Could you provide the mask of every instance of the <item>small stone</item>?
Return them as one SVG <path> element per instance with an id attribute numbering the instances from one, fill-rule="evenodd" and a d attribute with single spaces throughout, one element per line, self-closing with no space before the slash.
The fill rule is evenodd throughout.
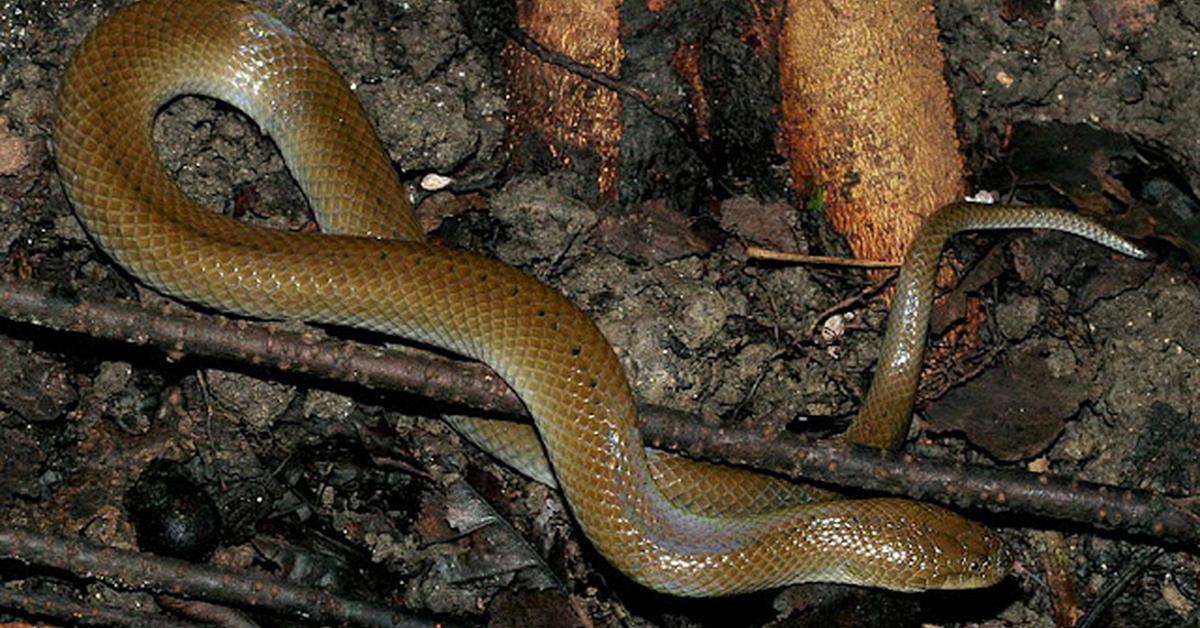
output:
<path id="1" fill-rule="evenodd" d="M 68 409 L 77 403 L 78 395 L 71 380 L 71 375 L 64 365 L 30 349 L 28 343 L 0 338 L 0 406 L 11 410 L 28 422 L 46 422 L 58 420 L 64 416 Z"/>
<path id="2" fill-rule="evenodd" d="M 323 390 L 313 390 L 308 393 L 304 402 L 304 414 L 322 419 L 338 422 L 345 421 L 350 415 L 354 408 L 353 400 L 343 395 Z"/>
<path id="3" fill-rule="evenodd" d="M 106 399 L 128 386 L 132 375 L 132 367 L 128 362 L 110 361 L 101 364 L 93 383 L 94 393 L 98 397 Z"/>
<path id="4" fill-rule="evenodd" d="M 255 429 L 265 429 L 281 415 L 290 404 L 295 394 L 295 390 L 293 386 L 264 381 L 256 378 L 232 372 L 210 369 L 205 372 L 209 389 L 213 397 L 223 406 L 231 411 L 240 419 Z"/>
<path id="5" fill-rule="evenodd" d="M 685 298 L 687 304 L 682 311 L 679 323 L 673 327 L 677 336 L 689 349 L 698 349 L 724 327 L 729 315 L 729 307 L 715 290 L 700 288 Z"/>
<path id="6" fill-rule="evenodd" d="M 512 180 L 492 198 L 492 212 L 496 219 L 510 228 L 514 237 L 499 247 L 498 256 L 512 264 L 523 265 L 538 261 L 556 259 L 568 248 L 572 240 L 596 223 L 596 214 L 587 204 L 571 195 L 571 182 L 562 176 L 523 177 Z"/>
<path id="7" fill-rule="evenodd" d="M 0 115 L 0 176 L 12 176 L 20 172 L 29 164 L 27 143 L 25 139 L 15 135 L 8 129 L 8 121 L 6 117 Z"/>
<path id="8" fill-rule="evenodd" d="M 1026 338 L 1040 319 L 1041 315 L 1040 299 L 1030 296 L 1023 296 L 998 306 L 996 313 L 997 323 L 1002 333 L 1007 337 L 1014 340 L 1020 340 Z"/>
<path id="9" fill-rule="evenodd" d="M 1145 83 L 1141 75 L 1133 72 L 1128 72 L 1121 77 L 1118 82 L 1118 94 L 1123 103 L 1130 104 L 1140 101 L 1143 97 L 1145 92 Z"/>

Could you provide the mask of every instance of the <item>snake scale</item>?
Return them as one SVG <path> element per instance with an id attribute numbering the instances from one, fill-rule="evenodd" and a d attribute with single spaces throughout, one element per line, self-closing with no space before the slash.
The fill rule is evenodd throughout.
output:
<path id="1" fill-rule="evenodd" d="M 635 580 L 658 591 L 687 596 L 723 595 L 811 581 L 839 582 L 909 591 L 986 586 L 1004 577 L 1010 562 L 1000 536 L 941 507 L 900 499 L 833 500 L 806 504 L 734 505 L 728 509 L 696 507 L 692 498 L 711 489 L 752 502 L 759 487 L 773 484 L 757 475 L 645 453 L 631 387 L 611 347 L 588 317 L 558 292 L 498 261 L 425 243 L 400 181 L 358 101 L 335 69 L 296 33 L 259 9 L 230 0 L 145 0 L 119 10 L 85 38 L 61 84 L 54 140 L 61 178 L 82 223 L 102 249 L 137 278 L 167 295 L 240 315 L 354 326 L 426 343 L 487 363 L 507 381 L 529 409 L 553 473 L 582 531 L 607 560 Z M 286 233 L 249 225 L 200 207 L 181 192 L 157 159 L 151 131 L 157 110 L 184 93 L 214 97 L 242 109 L 275 141 L 312 207 L 323 233 Z M 880 363 L 863 409 L 847 437 L 854 442 L 894 448 L 906 433 L 922 356 L 937 258 L 948 235 L 963 229 L 1049 228 L 1072 232 L 1130 255 L 1142 256 L 1140 249 L 1090 222 L 1062 211 L 957 204 L 934 214 L 913 244 L 900 277 Z M 528 453 L 530 436 L 517 434 L 514 447 Z"/>

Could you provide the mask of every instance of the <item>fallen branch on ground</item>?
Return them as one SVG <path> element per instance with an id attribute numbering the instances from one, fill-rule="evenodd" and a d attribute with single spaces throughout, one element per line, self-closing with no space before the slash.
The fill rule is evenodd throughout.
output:
<path id="1" fill-rule="evenodd" d="M 840 443 L 814 443 L 791 433 L 758 434 L 712 427 L 715 423 L 662 407 L 642 407 L 643 429 L 649 443 L 695 456 L 717 458 L 750 467 L 831 484 L 931 500 L 957 506 L 1068 522 L 1170 544 L 1200 545 L 1200 518 L 1195 500 L 1007 468 L 924 459 L 900 452 L 886 452 Z M 201 314 L 174 306 L 152 309 L 131 303 L 74 301 L 25 284 L 0 282 L 0 316 L 32 325 L 163 349 L 172 360 L 188 356 L 232 359 L 257 366 L 420 395 L 462 411 L 486 412 L 518 418 L 526 417 L 520 401 L 495 373 L 483 365 L 450 360 L 426 353 L 398 352 L 323 337 L 318 333 L 284 331 L 271 326 Z"/>
<path id="2" fill-rule="evenodd" d="M 45 535 L 16 529 L 0 528 L 0 557 L 18 560 L 28 564 L 62 570 L 89 579 L 98 579 L 122 589 L 144 590 L 202 599 L 227 605 L 269 611 L 291 619 L 320 624 L 415 628 L 431 628 L 445 623 L 411 617 L 384 606 L 342 598 L 329 591 L 300 586 L 273 577 L 244 570 L 233 570 L 205 564 L 197 564 L 171 558 L 96 545 L 86 541 Z"/>

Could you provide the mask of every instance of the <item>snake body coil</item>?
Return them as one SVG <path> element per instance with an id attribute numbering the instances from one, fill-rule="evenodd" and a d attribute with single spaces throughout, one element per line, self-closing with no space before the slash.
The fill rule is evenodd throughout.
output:
<path id="1" fill-rule="evenodd" d="M 425 244 L 395 172 L 352 92 L 334 69 L 296 34 L 269 15 L 232 0 L 150 0 L 130 5 L 101 24 L 82 44 L 62 84 L 55 138 L 57 157 L 66 190 L 88 232 L 123 268 L 164 293 L 221 310 L 258 317 L 299 319 L 360 327 L 432 344 L 489 363 L 518 393 L 534 419 L 555 475 L 584 533 L 606 558 L 628 575 L 654 589 L 681 595 L 721 595 L 807 581 L 843 582 L 905 590 L 983 586 L 1001 579 L 1009 567 L 1002 540 L 982 527 L 935 506 L 897 499 L 834 501 L 738 514 L 699 512 L 659 488 L 642 446 L 630 385 L 611 348 L 589 318 L 560 294 L 501 262 Z M 254 227 L 201 208 L 183 194 L 158 162 L 151 135 L 154 116 L 165 103 L 182 94 L 208 95 L 245 110 L 276 142 L 317 215 L 323 234 L 285 233 Z M 883 359 L 863 418 L 856 422 L 854 441 L 893 446 L 905 431 L 923 346 L 933 269 L 946 236 L 961 228 L 1049 227 L 1073 231 L 1135 255 L 1136 248 L 1070 214 L 958 206 L 937 215 L 915 246 L 901 280 Z M 688 488 L 708 481 L 688 476 Z"/>

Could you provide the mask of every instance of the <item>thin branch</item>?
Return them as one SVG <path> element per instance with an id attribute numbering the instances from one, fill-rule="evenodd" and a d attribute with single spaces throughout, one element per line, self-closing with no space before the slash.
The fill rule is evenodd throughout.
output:
<path id="1" fill-rule="evenodd" d="M 241 612 L 233 608 L 198 600 L 191 600 L 165 595 L 159 595 L 156 599 L 159 606 L 208 626 L 216 626 L 220 628 L 261 628 L 258 623 L 254 622 Z"/>
<path id="2" fill-rule="evenodd" d="M 812 255 L 786 252 L 754 246 L 746 246 L 747 256 L 753 259 L 788 262 L 811 265 L 827 265 L 866 268 L 898 268 L 902 262 L 883 260 L 870 260 L 836 256 Z"/>
<path id="3" fill-rule="evenodd" d="M 818 330 L 825 322 L 831 316 L 861 305 L 866 305 L 869 299 L 893 286 L 895 280 L 899 273 L 898 268 L 886 274 L 863 289 L 857 294 L 847 297 L 827 308 L 816 316 L 806 333 L 807 338 L 814 338 Z"/>
<path id="4" fill-rule="evenodd" d="M 56 330 L 162 349 L 173 362 L 190 356 L 226 359 L 286 372 L 303 373 L 378 389 L 398 390 L 454 406 L 515 417 L 526 417 L 524 406 L 503 380 L 485 367 L 447 360 L 426 352 L 399 353 L 365 345 L 326 338 L 317 331 L 293 332 L 273 326 L 203 314 L 171 305 L 155 309 L 128 302 L 94 302 L 61 296 L 52 289 L 39 289 L 29 285 L 0 281 L 0 317 Z M 467 367 L 470 377 L 458 371 Z"/>
<path id="5" fill-rule="evenodd" d="M 669 124 L 695 147 L 699 147 L 699 142 L 691 131 L 687 123 L 661 104 L 661 100 L 643 89 L 629 84 L 614 76 L 592 66 L 580 62 L 566 55 L 548 48 L 518 27 L 500 26 L 502 32 L 523 48 L 544 62 L 559 67 L 584 79 L 604 87 L 641 104 L 652 114 Z"/>
<path id="6" fill-rule="evenodd" d="M 1091 628 L 1099 623 L 1102 617 L 1138 577 L 1163 555 L 1164 551 L 1160 548 L 1144 548 L 1134 554 L 1132 559 L 1123 566 L 1114 578 L 1110 578 L 1098 595 L 1093 599 L 1091 607 L 1087 611 L 1074 626 L 1074 628 Z"/>
<path id="7" fill-rule="evenodd" d="M 941 502 L 965 508 L 977 508 L 1075 523 L 1162 543 L 1200 545 L 1200 515 L 1194 500 L 1006 468 L 915 458 L 911 455 L 834 443 L 814 443 L 791 433 L 759 434 L 713 428 L 714 422 L 655 405 L 641 408 L 645 435 L 651 444 L 701 457 L 716 458 L 794 477 Z M 0 282 L 0 316 L 34 325 L 111 340 L 159 347 L 175 360 L 187 355 L 237 359 L 249 364 L 416 394 L 463 409 L 526 418 L 523 406 L 512 391 L 487 367 L 418 353 L 392 353 L 354 343 L 320 338 L 316 333 L 284 331 L 268 326 L 169 308 L 154 310 L 130 303 L 72 301 L 26 285 Z"/>
<path id="8" fill-rule="evenodd" d="M 888 452 L 842 443 L 814 444 L 792 433 L 760 434 L 706 428 L 651 422 L 642 427 L 652 445 L 685 450 L 691 455 L 712 457 L 797 478 L 939 502 L 965 509 L 979 509 L 1073 523 L 1159 543 L 1195 546 L 1200 543 L 1200 514 L 1193 499 L 1175 498 L 1148 491 L 1080 481 L 1059 476 L 1030 473 L 1017 468 L 1004 468 L 921 458 L 902 452 Z"/>
<path id="9" fill-rule="evenodd" d="M 42 592 L 23 591 L 5 586 L 0 588 L 0 608 L 5 608 L 30 616 L 55 619 L 70 625 L 83 626 L 98 626 L 128 628 L 199 628 L 202 624 L 177 620 L 144 612 L 132 611 L 126 608 L 114 608 L 95 603 L 83 603 L 60 596 Z"/>
<path id="10" fill-rule="evenodd" d="M 296 620 L 315 623 L 380 627 L 427 628 L 446 623 L 413 618 L 384 606 L 342 598 L 329 591 L 300 586 L 272 577 L 142 553 L 100 546 L 86 541 L 46 535 L 20 530 L 0 528 L 0 557 L 18 560 L 27 563 L 66 571 L 88 579 L 98 579 L 116 587 L 204 599 L 221 604 L 269 611 Z"/>

